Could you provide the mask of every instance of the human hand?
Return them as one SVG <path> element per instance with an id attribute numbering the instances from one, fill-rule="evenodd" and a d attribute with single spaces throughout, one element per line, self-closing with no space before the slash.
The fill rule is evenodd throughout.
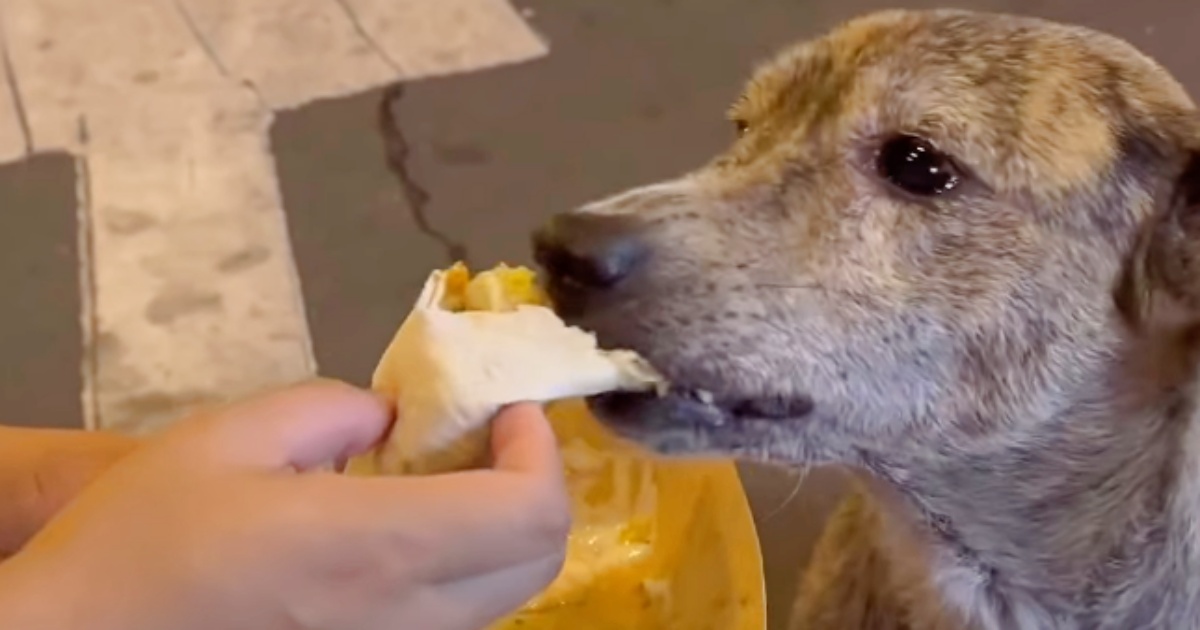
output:
<path id="1" fill-rule="evenodd" d="M 479 630 L 522 604 L 551 582 L 561 568 L 569 522 L 569 505 L 553 434 L 537 406 L 509 407 L 494 420 L 494 468 L 432 477 L 348 477 L 316 469 L 368 449 L 384 436 L 390 417 L 388 406 L 374 395 L 338 383 L 318 382 L 278 392 L 184 421 L 119 464 L 85 491 L 0 571 L 0 627 L 39 627 L 138 630 Z"/>
<path id="2" fill-rule="evenodd" d="M 140 441 L 132 437 L 103 432 L 0 427 L 0 507 L 0 559 L 16 552 L 64 506 L 88 485 L 118 461 L 133 451 Z"/>

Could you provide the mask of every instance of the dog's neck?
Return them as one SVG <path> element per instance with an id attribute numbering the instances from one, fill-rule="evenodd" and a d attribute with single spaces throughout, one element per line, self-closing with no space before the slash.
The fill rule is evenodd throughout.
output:
<path id="1" fill-rule="evenodd" d="M 1117 371 L 1125 386 L 1084 393 L 1049 418 L 1023 424 L 1029 428 L 1018 435 L 967 451 L 906 457 L 892 453 L 869 456 L 864 464 L 899 500 L 882 503 L 903 507 L 894 513 L 912 524 L 915 538 L 927 543 L 931 578 L 946 604 L 970 618 L 969 626 L 984 628 L 1188 628 L 1200 625 L 1196 586 L 1200 570 L 1200 518 L 1200 427 L 1191 382 L 1165 384 L 1148 371 L 1162 367 L 1130 366 Z"/>

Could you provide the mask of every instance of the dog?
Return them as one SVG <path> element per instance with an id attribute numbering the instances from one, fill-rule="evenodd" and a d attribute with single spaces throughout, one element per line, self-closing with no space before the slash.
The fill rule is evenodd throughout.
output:
<path id="1" fill-rule="evenodd" d="M 666 455 L 719 454 L 798 467 L 836 464 L 857 470 L 860 486 L 831 519 L 799 589 L 796 629 L 1131 629 L 1200 627 L 1200 420 L 1196 387 L 1200 314 L 1200 115 L 1185 90 L 1157 63 L 1114 36 L 1034 18 L 950 10 L 869 13 L 785 51 L 759 69 L 729 113 L 737 133 L 728 150 L 692 173 L 606 198 L 554 216 L 534 233 L 533 250 L 561 316 L 596 333 L 603 346 L 637 349 L 670 379 L 668 395 L 608 395 L 591 401 L 599 416 L 616 430 Z"/>

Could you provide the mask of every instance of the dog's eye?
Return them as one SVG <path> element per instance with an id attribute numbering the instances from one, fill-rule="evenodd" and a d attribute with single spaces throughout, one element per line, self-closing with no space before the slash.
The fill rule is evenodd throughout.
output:
<path id="1" fill-rule="evenodd" d="M 902 135 L 887 141 L 881 148 L 878 154 L 876 166 L 880 175 L 897 187 L 910 194 L 926 197 L 936 196 L 951 191 L 962 181 L 958 170 L 950 158 L 937 150 L 928 141 L 912 136 Z"/>
<path id="2" fill-rule="evenodd" d="M 749 123 L 741 118 L 733 120 L 737 136 L 740 137 L 748 131 L 749 127 Z"/>

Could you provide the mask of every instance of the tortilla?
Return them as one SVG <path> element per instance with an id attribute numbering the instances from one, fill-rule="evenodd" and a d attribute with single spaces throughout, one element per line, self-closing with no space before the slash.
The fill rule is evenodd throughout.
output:
<path id="1" fill-rule="evenodd" d="M 505 404 L 522 401 L 543 403 L 617 390 L 652 390 L 665 382 L 645 361 L 631 351 L 601 351 L 593 335 L 565 324 L 547 305 L 529 270 L 501 267 L 471 279 L 465 266 L 459 265 L 447 271 L 434 271 L 414 307 L 389 345 L 373 377 L 373 387 L 396 401 L 400 421 L 374 456 L 379 469 L 396 474 L 426 474 L 458 470 L 483 464 L 489 445 L 488 422 Z"/>

